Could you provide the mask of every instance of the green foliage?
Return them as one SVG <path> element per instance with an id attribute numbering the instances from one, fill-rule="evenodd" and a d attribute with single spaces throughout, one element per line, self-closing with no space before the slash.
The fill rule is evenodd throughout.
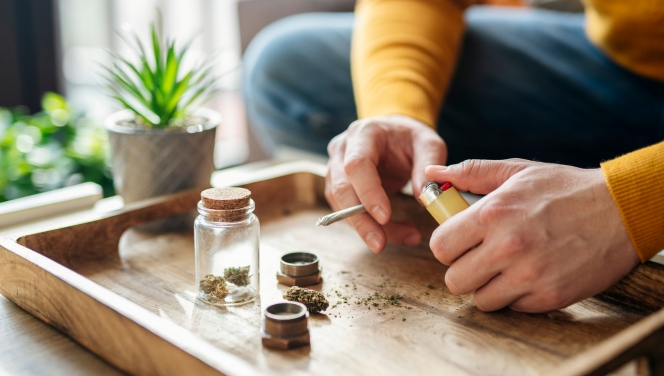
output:
<path id="1" fill-rule="evenodd" d="M 182 64 L 191 42 L 176 50 L 175 40 L 170 40 L 164 37 L 162 28 L 152 23 L 150 27 L 150 44 L 145 46 L 134 32 L 132 35 L 134 52 L 138 55 L 133 62 L 112 53 L 113 62 L 111 66 L 104 67 L 104 77 L 111 95 L 121 106 L 130 110 L 136 115 L 136 122 L 156 127 L 163 127 L 181 123 L 191 110 L 207 100 L 216 91 L 215 84 L 219 78 L 212 75 L 213 65 L 212 59 L 190 70 L 184 70 Z M 124 39 L 128 44 L 133 45 L 130 40 Z M 161 24 L 161 17 L 157 23 Z"/>
<path id="2" fill-rule="evenodd" d="M 30 116 L 25 109 L 20 107 L 13 109 L 0 108 L 0 201 L 5 201 L 88 181 L 96 182 L 103 187 L 105 196 L 113 195 L 113 187 L 110 169 L 105 162 L 108 151 L 107 135 L 103 128 L 83 117 L 75 115 L 63 97 L 54 93 L 46 93 L 42 99 L 42 112 Z"/>

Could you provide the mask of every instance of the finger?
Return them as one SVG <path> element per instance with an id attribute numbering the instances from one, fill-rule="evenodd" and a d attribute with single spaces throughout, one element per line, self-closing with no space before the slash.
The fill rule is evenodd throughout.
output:
<path id="1" fill-rule="evenodd" d="M 377 132 L 377 125 L 358 126 L 356 131 L 349 135 L 345 151 L 343 169 L 360 201 L 375 220 L 381 224 L 387 224 L 391 216 L 391 208 L 388 197 L 383 187 L 377 168 L 381 153 L 384 148 L 383 140 Z"/>
<path id="2" fill-rule="evenodd" d="M 442 263 L 446 265 L 452 265 L 456 260 L 473 247 L 481 243 L 484 239 L 486 235 L 486 227 L 478 222 L 478 209 L 475 205 L 463 211 L 448 219 L 433 232 L 430 242 L 430 247 L 435 257 Z"/>
<path id="3" fill-rule="evenodd" d="M 387 242 L 385 233 L 381 225 L 367 213 L 364 213 L 350 217 L 346 220 L 357 232 L 373 253 L 379 253 L 383 251 Z M 335 195 L 339 209 L 351 207 L 359 204 L 359 200 L 354 193 L 350 184 L 344 177 L 337 180 L 346 180 L 346 185 L 350 188 L 344 193 L 337 192 Z M 340 183 L 334 183 L 337 185 Z"/>
<path id="4" fill-rule="evenodd" d="M 339 204 L 335 196 L 335 188 L 338 192 L 339 187 L 332 184 L 338 181 L 337 175 L 339 175 L 339 169 L 337 167 L 343 160 L 343 156 L 345 152 L 345 133 L 342 133 L 334 138 L 328 145 L 329 160 L 327 165 L 328 169 L 325 178 L 325 185 L 324 194 L 328 202 L 333 210 L 336 211 L 343 209 Z"/>
<path id="5" fill-rule="evenodd" d="M 475 291 L 474 296 L 475 303 L 478 309 L 487 312 L 495 311 L 506 307 L 527 294 L 528 287 L 514 282 L 507 274 L 499 274 L 483 286 Z"/>
<path id="6" fill-rule="evenodd" d="M 422 237 L 420 233 L 412 223 L 391 221 L 383 227 L 388 243 L 400 245 L 415 246 L 419 245 L 422 241 Z"/>
<path id="7" fill-rule="evenodd" d="M 386 245 L 386 237 L 381 225 L 376 222 L 369 214 L 365 213 L 348 218 L 347 221 L 353 226 L 364 241 L 374 253 L 379 253 L 383 251 Z"/>
<path id="8" fill-rule="evenodd" d="M 496 161 L 492 160 L 468 160 L 461 163 L 449 166 L 428 166 L 425 171 L 427 179 L 438 182 L 444 182 L 449 181 L 458 189 L 462 191 L 468 191 L 478 194 L 488 194 L 499 187 L 512 176 L 530 166 L 537 163 L 518 159 Z"/>
<path id="9" fill-rule="evenodd" d="M 387 235 L 387 242 L 392 244 L 412 246 L 416 246 L 420 244 L 422 240 L 422 235 L 413 224 L 406 222 L 389 221 L 387 225 L 383 226 L 384 233 Z M 337 204 L 333 197 L 327 198 L 333 210 L 342 210 L 341 206 Z M 330 181 L 331 179 L 329 170 L 325 177 L 326 183 L 326 198 L 328 195 L 328 191 L 327 187 L 331 187 Z"/>
<path id="10" fill-rule="evenodd" d="M 566 295 L 561 291 L 552 289 L 546 292 L 528 294 L 521 297 L 510 304 L 509 305 L 510 309 L 520 312 L 533 313 L 537 313 L 548 312 L 564 308 L 581 299 L 571 295 Z"/>
<path id="11" fill-rule="evenodd" d="M 352 186 L 346 177 L 344 170 L 343 172 L 341 153 L 338 152 L 330 153 L 329 171 L 327 177 L 325 194 L 330 204 L 335 211 L 354 206 L 359 204 L 359 198 L 356 196 Z M 374 253 L 379 253 L 384 249 L 386 242 L 386 236 L 381 226 L 369 215 L 365 213 L 348 218 L 347 222 L 353 226 L 364 241 Z"/>
<path id="12" fill-rule="evenodd" d="M 445 165 L 447 158 L 447 148 L 445 142 L 432 129 L 429 133 L 422 130 L 413 135 L 413 165 L 412 178 L 413 190 L 415 197 L 419 194 L 428 181 L 425 172 L 426 167 L 430 165 Z"/>
<path id="13" fill-rule="evenodd" d="M 479 289 L 500 273 L 502 265 L 499 264 L 491 254 L 491 247 L 482 244 L 468 251 L 454 262 L 447 271 L 445 277 L 445 282 L 452 293 L 460 295 L 469 293 Z"/>

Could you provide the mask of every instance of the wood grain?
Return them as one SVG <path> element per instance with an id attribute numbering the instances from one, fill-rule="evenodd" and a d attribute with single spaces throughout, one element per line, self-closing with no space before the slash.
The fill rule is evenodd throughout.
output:
<path id="1" fill-rule="evenodd" d="M 6 299 L 0 295 L 0 375 L 11 375 L 87 376 L 91 375 L 104 376 L 120 376 L 122 373 L 75 342 Z"/>
<path id="2" fill-rule="evenodd" d="M 261 299 L 253 304 L 219 309 L 195 300 L 193 237 L 190 233 L 151 234 L 128 228 L 150 218 L 184 212 L 195 206 L 199 191 L 158 199 L 96 222 L 24 237 L 19 241 L 43 254 L 38 254 L 10 241 L 0 241 L 0 292 L 37 316 L 66 333 L 123 370 L 136 374 L 214 374 L 219 372 L 231 374 L 421 374 L 508 375 L 606 373 L 639 356 L 648 356 L 656 367 L 664 318 L 662 311 L 652 314 L 663 306 L 662 267 L 646 263 L 606 293 L 550 314 L 526 314 L 505 310 L 487 314 L 474 308 L 471 295 L 455 296 L 443 284 L 446 267 L 436 261 L 425 242 L 419 247 L 389 246 L 384 253 L 374 256 L 346 223 L 315 229 L 316 218 L 329 212 L 322 195 L 323 178 L 309 172 L 283 171 L 271 178 L 259 173 L 263 180 L 243 185 L 252 191 L 261 225 Z M 283 353 L 262 348 L 260 341 L 261 307 L 280 300 L 285 287 L 277 284 L 275 277 L 281 254 L 298 250 L 317 252 L 323 268 L 323 284 L 313 287 L 328 295 L 332 309 L 310 318 L 311 346 Z M 428 234 L 437 224 L 411 197 L 398 196 L 393 199 L 395 218 L 411 220 Z M 404 295 L 399 306 L 364 304 L 364 299 L 376 293 Z"/>
<path id="3" fill-rule="evenodd" d="M 186 374 L 190 372 L 203 375 L 216 374 L 221 370 L 227 373 L 233 369 L 239 369 L 244 374 L 252 374 L 251 369 L 240 361 L 217 349 L 181 328 L 166 322 L 155 322 L 149 312 L 59 264 L 6 239 L 0 239 L 0 293 L 27 311 L 66 334 L 119 368 L 133 374 Z"/>
<path id="4" fill-rule="evenodd" d="M 172 195 L 168 197 L 160 197 L 127 205 L 121 212 L 109 214 L 99 220 L 75 225 L 19 238 L 17 242 L 65 266 L 72 266 L 78 263 L 84 263 L 111 256 L 117 256 L 118 246 L 120 238 L 125 231 L 131 227 L 157 219 L 188 212 L 192 210 L 200 199 L 200 192 L 207 187 L 201 187 Z"/>

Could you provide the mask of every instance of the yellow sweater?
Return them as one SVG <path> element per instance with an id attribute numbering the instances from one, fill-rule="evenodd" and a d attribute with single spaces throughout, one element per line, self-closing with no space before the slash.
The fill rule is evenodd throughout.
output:
<path id="1" fill-rule="evenodd" d="M 360 118 L 394 114 L 411 116 L 433 127 L 445 92 L 449 84 L 460 46 L 464 28 L 463 12 L 474 0 L 359 0 L 356 10 L 356 22 L 352 45 L 351 62 L 355 95 Z M 586 0 L 586 31 L 588 38 L 617 63 L 638 74 L 664 82 L 664 5 L 661 0 Z M 664 142 L 601 164 L 610 190 L 618 207 L 632 242 L 641 260 L 645 261 L 664 248 Z"/>

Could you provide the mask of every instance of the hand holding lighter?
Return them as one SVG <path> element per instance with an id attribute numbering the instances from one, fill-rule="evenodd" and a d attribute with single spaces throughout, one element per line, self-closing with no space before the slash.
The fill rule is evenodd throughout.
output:
<path id="1" fill-rule="evenodd" d="M 459 212 L 470 206 L 450 182 L 446 182 L 440 187 L 436 182 L 428 182 L 419 197 L 419 201 L 423 204 L 436 221 L 440 224 Z M 358 214 L 367 212 L 363 205 L 359 205 L 329 214 L 320 218 L 315 226 L 326 226 Z"/>

